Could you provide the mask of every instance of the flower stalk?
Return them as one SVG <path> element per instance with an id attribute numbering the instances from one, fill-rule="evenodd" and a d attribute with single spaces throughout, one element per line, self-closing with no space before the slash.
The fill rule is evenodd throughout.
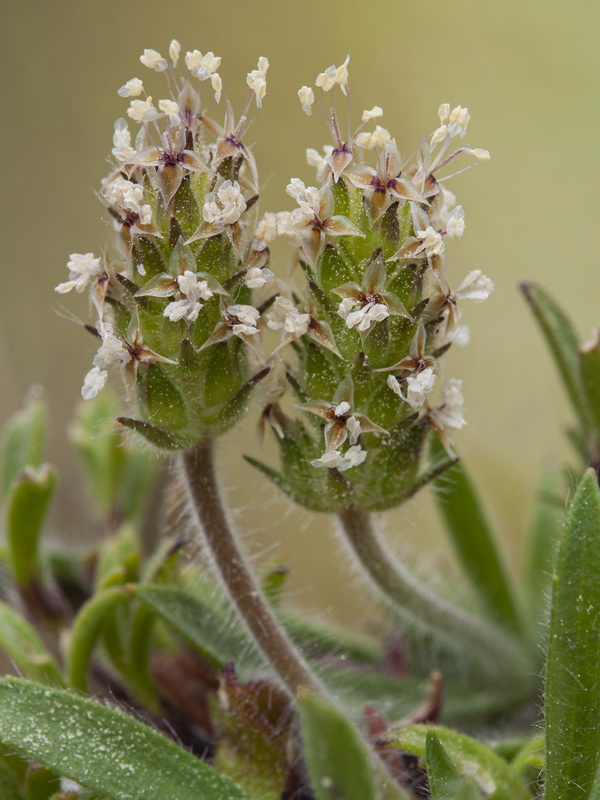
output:
<path id="1" fill-rule="evenodd" d="M 221 499 L 214 466 L 214 442 L 208 434 L 182 453 L 183 471 L 191 508 L 219 577 L 236 607 L 240 616 L 256 642 L 290 693 L 295 697 L 302 690 L 322 694 L 322 687 L 277 621 L 254 578 L 228 521 Z"/>
<path id="2" fill-rule="evenodd" d="M 398 560 L 393 559 L 373 526 L 371 515 L 355 506 L 351 506 L 341 511 L 338 516 L 345 539 L 357 562 L 377 589 L 401 616 L 411 623 L 417 623 L 420 630 L 428 631 L 454 645 L 461 643 L 472 662 L 478 662 L 485 672 L 503 670 L 505 675 L 510 672 L 510 681 L 518 676 L 522 679 L 526 673 L 527 665 L 523 650 L 515 639 L 495 625 L 470 614 L 438 597 L 424 585 L 411 576 Z"/>

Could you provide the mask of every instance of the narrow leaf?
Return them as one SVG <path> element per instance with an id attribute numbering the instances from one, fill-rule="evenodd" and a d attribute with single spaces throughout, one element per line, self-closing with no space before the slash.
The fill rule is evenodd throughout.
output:
<path id="1" fill-rule="evenodd" d="M 580 362 L 578 338 L 569 319 L 544 288 L 533 283 L 522 283 L 521 288 L 532 310 L 555 360 L 561 378 L 577 415 L 585 431 L 591 427 L 592 419 L 580 369 Z"/>
<path id="2" fill-rule="evenodd" d="M 477 798 L 481 796 L 471 781 L 465 783 L 460 773 L 450 758 L 434 731 L 427 731 L 425 756 L 431 800 L 468 800 L 472 797 Z"/>
<path id="3" fill-rule="evenodd" d="M 87 675 L 89 663 L 96 643 L 104 626 L 111 618 L 112 613 L 117 605 L 130 597 L 130 592 L 127 587 L 115 587 L 104 591 L 92 597 L 81 609 L 75 620 L 71 633 L 69 650 L 67 656 L 67 666 L 70 685 L 83 692 L 87 691 Z"/>
<path id="4" fill-rule="evenodd" d="M 46 438 L 47 418 L 47 411 L 45 403 L 32 397 L 24 407 L 10 418 L 4 429 L 1 468 L 0 497 L 5 498 L 11 484 L 22 470 L 26 467 L 37 468 L 41 466 Z"/>
<path id="5" fill-rule="evenodd" d="M 209 766 L 157 732 L 121 712 L 63 690 L 52 690 L 18 678 L 0 680 L 0 740 L 60 774 L 111 800 L 156 800 L 160 798 L 176 798 L 180 800 L 250 800 L 236 785 L 216 772 Z"/>
<path id="6" fill-rule="evenodd" d="M 39 556 L 39 539 L 49 506 L 56 487 L 56 472 L 48 465 L 43 465 L 38 469 L 26 467 L 13 482 L 8 493 L 5 513 L 6 531 L 11 563 L 15 579 L 20 586 L 27 586 L 38 574 L 40 569 Z"/>
<path id="7" fill-rule="evenodd" d="M 581 374 L 584 388 L 596 428 L 597 436 L 600 434 L 600 329 L 596 329 L 591 340 L 582 345 L 579 351 Z"/>
<path id="8" fill-rule="evenodd" d="M 422 759 L 426 756 L 426 741 L 429 730 L 434 732 L 463 777 L 472 777 L 481 790 L 495 800 L 529 800 L 530 794 L 510 766 L 499 756 L 480 742 L 466 735 L 442 726 L 409 725 L 390 732 L 380 743 L 381 747 L 393 747 L 413 754 Z"/>
<path id="9" fill-rule="evenodd" d="M 312 785 L 318 800 L 373 800 L 377 797 L 374 778 L 367 749 L 354 729 L 340 712 L 324 700 L 314 695 L 308 694 L 300 698 L 300 715 L 306 762 Z"/>
<path id="10" fill-rule="evenodd" d="M 145 606 L 156 614 L 215 667 L 222 668 L 229 662 L 240 663 L 262 663 L 262 659 L 257 649 L 245 632 L 232 627 L 226 608 L 222 607 L 214 598 L 212 602 L 205 601 L 181 589 L 162 586 L 140 585 L 133 590 L 135 595 Z"/>
<path id="11" fill-rule="evenodd" d="M 546 773 L 545 800 L 585 800 L 590 793 L 600 762 L 600 616 L 600 499 L 596 473 L 590 468 L 581 480 L 570 507 L 554 579 L 546 677 L 545 717 L 546 723 Z"/>
<path id="12" fill-rule="evenodd" d="M 556 559 L 563 523 L 563 509 L 554 500 L 556 489 L 556 477 L 549 469 L 542 476 L 540 489 L 529 536 L 528 551 L 524 584 L 526 591 L 526 605 L 529 621 L 535 629 L 535 640 L 539 638 L 538 634 L 545 631 L 540 625 L 547 621 L 549 610 L 549 597 L 552 580 L 552 573 Z"/>
<path id="13" fill-rule="evenodd" d="M 183 449 L 190 446 L 194 440 L 190 435 L 178 433 L 178 434 L 165 430 L 146 421 L 123 417 L 118 417 L 117 420 L 121 425 L 134 431 L 142 436 L 152 444 L 160 449 L 172 450 Z"/>
<path id="14" fill-rule="evenodd" d="M 434 488 L 438 508 L 443 518 L 463 570 L 480 598 L 489 615 L 499 623 L 516 632 L 521 629 L 521 620 L 513 590 L 507 575 L 491 529 L 476 491 L 463 464 L 459 462 L 453 466 L 441 477 L 435 481 Z M 433 447 L 436 457 L 444 452 L 436 437 Z"/>
<path id="15" fill-rule="evenodd" d="M 17 668 L 21 672 L 26 676 L 42 683 L 54 686 L 62 686 L 63 682 L 59 668 L 53 657 L 46 649 L 37 633 L 23 617 L 6 603 L 0 601 L 0 650 L 4 650 Z"/>
<path id="16" fill-rule="evenodd" d="M 24 800 L 24 796 L 21 791 L 16 778 L 4 760 L 0 758 L 0 797 L 4 800 Z"/>

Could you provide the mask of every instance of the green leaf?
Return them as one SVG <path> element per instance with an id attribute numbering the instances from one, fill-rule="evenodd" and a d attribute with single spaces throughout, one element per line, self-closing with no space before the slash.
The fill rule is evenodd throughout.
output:
<path id="1" fill-rule="evenodd" d="M 292 751 L 294 741 L 292 730 L 294 723 L 287 695 L 276 686 L 261 681 L 245 685 L 239 683 L 231 665 L 222 672 L 218 694 L 218 703 L 214 704 L 211 717 L 217 731 L 217 748 L 214 762 L 216 767 L 259 800 L 280 800 L 289 771 L 288 756 Z"/>
<path id="2" fill-rule="evenodd" d="M 42 463 L 46 438 L 47 418 L 47 411 L 45 403 L 32 397 L 26 404 L 24 408 L 12 416 L 7 423 L 4 432 L 1 468 L 0 495 L 4 500 L 12 483 L 21 471 L 26 467 L 39 468 Z"/>
<path id="3" fill-rule="evenodd" d="M 529 621 L 535 628 L 534 637 L 537 642 L 540 633 L 546 634 L 540 623 L 546 623 L 549 611 L 549 597 L 553 571 L 563 526 L 563 508 L 556 501 L 556 476 L 552 471 L 548 470 L 543 473 L 529 538 L 524 586 L 526 593 L 526 605 Z"/>
<path id="4" fill-rule="evenodd" d="M 117 605 L 126 600 L 130 599 L 131 593 L 128 587 L 119 587 L 108 589 L 94 596 L 81 608 L 72 627 L 69 650 L 67 656 L 67 667 L 70 685 L 83 692 L 87 691 L 87 675 L 89 663 L 95 646 L 105 624 L 111 620 L 113 611 Z"/>
<path id="5" fill-rule="evenodd" d="M 63 682 L 59 668 L 53 657 L 46 649 L 37 633 L 29 623 L 17 612 L 4 602 L 0 602 L 0 649 L 4 650 L 20 672 L 30 678 L 49 685 L 62 686 Z"/>
<path id="6" fill-rule="evenodd" d="M 26 788 L 27 800 L 47 800 L 61 789 L 60 778 L 54 771 L 47 768 L 36 762 L 30 763 L 26 775 Z"/>
<path id="7" fill-rule="evenodd" d="M 0 797 L 4 800 L 25 800 L 16 778 L 4 760 L 0 757 Z"/>
<path id="8" fill-rule="evenodd" d="M 545 800 L 584 800 L 588 797 L 600 763 L 600 614 L 600 498 L 596 473 L 590 468 L 581 480 L 570 507 L 553 584 L 551 620 L 547 662 L 545 700 L 546 742 L 546 767 Z"/>
<path id="9" fill-rule="evenodd" d="M 27 586 L 40 572 L 39 539 L 49 506 L 56 487 L 56 472 L 47 464 L 37 469 L 26 467 L 11 485 L 6 504 L 5 517 L 7 540 L 11 564 L 15 579 L 20 586 Z"/>
<path id="10" fill-rule="evenodd" d="M 428 731 L 434 732 L 463 777 L 472 777 L 480 789 L 494 800 L 530 800 L 530 794 L 510 766 L 499 756 L 480 742 L 466 735 L 444 727 L 435 725 L 409 725 L 390 732 L 380 744 L 412 753 L 422 759 L 426 756 L 426 744 Z"/>
<path id="11" fill-rule="evenodd" d="M 471 780 L 466 783 L 433 730 L 428 730 L 426 740 L 425 756 L 431 800 L 470 800 L 471 797 L 477 798 L 481 796 Z"/>
<path id="12" fill-rule="evenodd" d="M 581 373 L 578 338 L 570 320 L 543 287 L 532 283 L 522 283 L 521 288 L 532 310 L 555 360 L 561 378 L 577 415 L 585 431 L 589 430 L 594 425 Z"/>
<path id="13" fill-rule="evenodd" d="M 476 491 L 463 464 L 459 462 L 446 471 L 444 475 L 435 481 L 434 488 L 438 508 L 443 518 L 462 567 L 490 616 L 501 624 L 515 632 L 521 631 L 521 619 L 515 598 L 491 529 Z M 443 455 L 443 449 L 436 437 L 432 448 L 436 456 Z"/>
<path id="14" fill-rule="evenodd" d="M 184 449 L 190 446 L 194 440 L 192 436 L 183 433 L 179 434 L 175 434 L 145 421 L 124 417 L 118 417 L 117 420 L 121 425 L 134 431 L 142 436 L 152 444 L 160 449 L 173 450 Z"/>
<path id="15" fill-rule="evenodd" d="M 360 739 L 355 730 L 340 712 L 324 700 L 314 695 L 306 694 L 299 701 L 301 725 L 305 756 L 312 785 L 318 800 L 375 800 L 377 796 L 374 779 L 366 746 Z"/>
<path id="16" fill-rule="evenodd" d="M 0 739 L 31 758 L 111 800 L 154 800 L 173 797 L 179 800 L 249 800 L 248 796 L 229 780 L 220 775 L 209 766 L 155 731 L 121 712 L 62 690 L 52 690 L 21 679 L 10 678 L 0 681 Z"/>
<path id="17" fill-rule="evenodd" d="M 595 425 L 597 436 L 600 432 L 600 334 L 596 331 L 594 336 L 591 341 L 582 345 L 579 351 L 581 374 L 584 388 Z"/>
<path id="18" fill-rule="evenodd" d="M 134 594 L 144 605 L 155 613 L 215 667 L 222 668 L 229 662 L 259 664 L 263 662 L 262 657 L 246 633 L 232 626 L 227 607 L 213 598 L 202 598 L 195 596 L 184 590 L 165 586 L 141 585 L 133 589 Z"/>

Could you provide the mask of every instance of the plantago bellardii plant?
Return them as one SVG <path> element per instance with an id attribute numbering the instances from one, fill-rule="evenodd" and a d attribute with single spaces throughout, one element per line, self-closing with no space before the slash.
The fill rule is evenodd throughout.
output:
<path id="1" fill-rule="evenodd" d="M 10 800 L 47 800 L 70 797 L 200 800 L 367 800 L 533 798 L 543 789 L 546 800 L 583 800 L 600 796 L 595 780 L 600 754 L 597 638 L 585 633 L 600 611 L 597 583 L 600 498 L 593 470 L 584 476 L 569 512 L 554 581 L 546 692 L 546 765 L 540 755 L 543 743 L 516 720 L 517 737 L 490 746 L 437 722 L 488 724 L 514 708 L 532 708 L 540 666 L 537 633 L 558 530 L 546 503 L 537 518 L 523 603 L 508 579 L 474 488 L 453 449 L 452 434 L 464 426 L 462 381 L 444 374 L 444 353 L 469 339 L 461 320 L 463 300 L 486 301 L 494 285 L 479 269 L 457 282 L 446 262 L 452 239 L 463 235 L 466 215 L 445 183 L 458 171 L 490 158 L 486 151 L 464 145 L 470 112 L 441 104 L 438 126 L 404 159 L 376 105 L 345 131 L 337 107 L 349 101 L 349 57 L 297 92 L 306 114 L 318 107 L 334 140 L 321 151 L 307 150 L 317 186 L 293 177 L 286 188 L 297 208 L 259 216 L 259 174 L 246 138 L 254 109 L 266 96 L 267 58 L 247 75 L 248 99 L 240 117 L 228 102 L 219 72 L 221 57 L 195 50 L 184 54 L 174 39 L 166 57 L 147 49 L 139 60 L 166 89 L 155 102 L 137 76 L 118 89 L 130 107 L 113 129 L 113 171 L 102 181 L 101 196 L 114 227 L 114 240 L 103 255 L 72 254 L 59 293 L 88 292 L 96 321 L 86 327 L 100 345 L 82 387 L 84 406 L 73 429 L 105 540 L 85 556 L 43 555 L 39 539 L 56 478 L 43 460 L 44 410 L 37 400 L 11 421 L 5 438 L 0 485 L 6 506 L 7 554 L 3 560 L 22 614 L 0 600 L 0 646 L 31 681 L 0 681 L 0 788 Z M 230 526 L 215 472 L 214 441 L 246 413 L 253 391 L 262 407 L 260 430 L 271 429 L 279 450 L 280 467 L 247 459 L 298 505 L 336 518 L 365 578 L 388 602 L 388 616 L 407 636 L 379 644 L 302 619 L 279 604 L 285 573 L 276 567 L 257 581 Z M 371 516 L 402 504 L 432 481 L 464 572 L 480 599 L 478 614 L 451 604 L 409 573 L 377 534 Z M 577 441 L 589 464 L 598 466 L 598 336 L 580 348 L 566 316 L 540 288 L 526 285 L 526 292 L 557 359 L 581 423 Z M 212 578 L 188 552 L 194 546 L 174 511 L 182 498 L 212 564 Z M 269 246 L 278 235 L 292 242 L 294 271 L 284 281 L 273 273 Z M 141 438 L 178 463 L 179 485 L 150 469 Z M 150 726 L 74 693 L 72 689 L 125 700 Z M 125 416 L 104 385 L 117 368 L 135 412 Z M 419 637 L 432 647 L 422 666 L 415 657 Z M 222 123 L 206 112 L 206 97 L 223 111 Z M 450 652 L 462 656 L 462 679 Z M 586 742 L 577 741 L 579 725 L 586 725 Z M 14 751 L 36 759 L 23 766 Z M 158 727 L 178 741 L 170 742 L 149 726 Z M 163 512 L 157 502 L 167 482 Z"/>

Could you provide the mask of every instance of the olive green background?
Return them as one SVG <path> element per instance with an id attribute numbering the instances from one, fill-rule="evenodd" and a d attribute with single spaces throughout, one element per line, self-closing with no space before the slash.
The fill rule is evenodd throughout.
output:
<path id="1" fill-rule="evenodd" d="M 187 49 L 213 50 L 224 58 L 221 70 L 229 96 L 240 106 L 246 92 L 245 75 L 263 54 L 271 60 L 265 106 L 250 131 L 263 184 L 262 210 L 292 208 L 284 187 L 294 175 L 312 182 L 314 172 L 304 164 L 304 149 L 329 142 L 326 129 L 317 113 L 310 120 L 301 112 L 295 91 L 349 52 L 353 117 L 358 122 L 362 109 L 379 103 L 385 110 L 384 121 L 406 154 L 436 125 L 439 102 L 469 106 L 472 116 L 467 143 L 490 150 L 493 159 L 449 183 L 466 210 L 467 228 L 464 239 L 448 246 L 451 285 L 456 286 L 470 269 L 480 268 L 493 278 L 497 289 L 485 305 L 465 304 L 464 320 L 472 326 L 472 345 L 445 358 L 445 374 L 463 378 L 468 425 L 456 442 L 489 501 L 511 565 L 519 566 L 533 492 L 543 462 L 557 460 L 568 452 L 561 432 L 570 414 L 547 354 L 515 284 L 525 278 L 545 283 L 576 317 L 582 337 L 600 323 L 598 271 L 599 5 L 591 0 L 418 1 L 404 0 L 275 2 L 270 0 L 216 2 L 81 0 L 2 0 L 1 7 L 0 79 L 2 86 L 0 256 L 0 418 L 15 410 L 31 383 L 44 385 L 54 421 L 50 456 L 61 470 L 61 488 L 53 516 L 53 533 L 81 543 L 86 538 L 85 503 L 65 432 L 95 346 L 66 316 L 74 314 L 87 321 L 87 303 L 80 297 L 55 295 L 52 288 L 65 278 L 69 252 L 100 252 L 110 233 L 94 193 L 107 168 L 113 121 L 127 110 L 115 90 L 128 79 L 138 75 L 164 97 L 160 76 L 150 76 L 137 59 L 145 46 L 165 52 L 173 36 Z M 252 419 L 222 442 L 223 475 L 237 523 L 258 555 L 280 555 L 291 567 L 296 601 L 335 612 L 348 621 L 363 616 L 364 587 L 331 563 L 339 561 L 328 518 L 304 515 L 291 508 L 238 458 L 240 440 L 245 451 L 260 454 Z M 382 520 L 400 549 L 410 554 L 420 549 L 426 566 L 451 564 L 426 492 L 407 507 Z"/>

